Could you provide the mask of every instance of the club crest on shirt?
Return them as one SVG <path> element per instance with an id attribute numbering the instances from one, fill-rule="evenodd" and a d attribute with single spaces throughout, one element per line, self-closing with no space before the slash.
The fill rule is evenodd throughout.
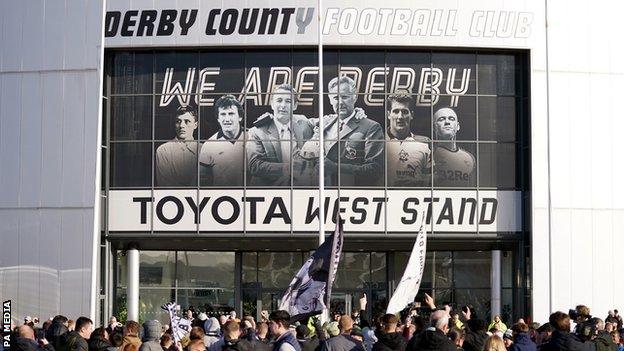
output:
<path id="1" fill-rule="evenodd" d="M 348 144 L 346 144 L 345 147 L 345 158 L 349 160 L 355 160 L 357 154 L 355 149 Z"/>
<path id="2" fill-rule="evenodd" d="M 402 149 L 399 153 L 399 161 L 404 162 L 408 161 L 409 155 L 406 151 Z"/>

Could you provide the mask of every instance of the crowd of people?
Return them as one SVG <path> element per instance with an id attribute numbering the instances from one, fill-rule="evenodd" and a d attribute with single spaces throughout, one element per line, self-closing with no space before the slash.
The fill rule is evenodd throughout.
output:
<path id="1" fill-rule="evenodd" d="M 193 327 L 178 341 L 170 327 L 157 320 L 150 320 L 141 324 L 129 320 L 122 324 L 112 316 L 107 326 L 94 327 L 93 321 L 83 316 L 73 321 L 60 314 L 39 326 L 38 320 L 26 316 L 24 324 L 13 329 L 11 350 L 38 351 L 220 351 L 229 350 L 320 351 L 434 351 L 624 351 L 624 331 L 621 317 L 617 310 L 610 311 L 605 319 L 592 317 L 588 307 L 580 305 L 566 313 L 558 312 L 551 313 L 548 324 L 527 323 L 521 318 L 509 327 L 497 315 L 490 323 L 476 316 L 468 307 L 455 312 L 448 305 L 437 309 L 430 297 L 426 296 L 427 308 L 407 309 L 398 315 L 388 314 L 366 318 L 365 298 L 360 311 L 350 315 L 335 313 L 323 324 L 318 316 L 294 322 L 286 311 L 262 312 L 259 321 L 248 315 L 239 320 L 234 312 L 217 318 L 185 309 L 183 316 Z"/>

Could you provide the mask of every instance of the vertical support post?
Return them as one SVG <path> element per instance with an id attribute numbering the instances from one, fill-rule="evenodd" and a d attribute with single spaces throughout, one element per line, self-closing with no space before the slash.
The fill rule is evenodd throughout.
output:
<path id="1" fill-rule="evenodd" d="M 495 315 L 500 315 L 501 311 L 501 281 L 502 276 L 501 263 L 501 250 L 492 250 L 491 253 L 491 318 L 493 319 Z"/>
<path id="2" fill-rule="evenodd" d="M 135 245 L 129 247 L 126 254 L 127 256 L 127 319 L 139 322 L 139 251 Z"/>

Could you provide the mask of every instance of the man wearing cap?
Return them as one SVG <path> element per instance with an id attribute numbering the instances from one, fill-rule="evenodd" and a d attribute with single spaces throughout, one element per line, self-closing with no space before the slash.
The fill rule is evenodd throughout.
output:
<path id="1" fill-rule="evenodd" d="M 176 111 L 175 120 L 175 138 L 161 145 L 156 149 L 155 164 L 155 178 L 157 186 L 192 186 L 197 184 L 197 166 L 198 144 L 194 140 L 194 133 L 198 126 L 197 114 L 195 110 L 189 106 L 182 106 Z"/>
<path id="2" fill-rule="evenodd" d="M 305 116 L 292 113 L 297 107 L 297 91 L 288 84 L 283 84 L 276 87 L 271 94 L 271 103 L 272 113 L 265 113 L 254 122 L 254 127 L 250 129 L 247 149 L 250 177 L 250 184 L 267 186 L 274 185 L 290 185 L 291 156 L 313 135 L 313 127 Z"/>
<path id="3" fill-rule="evenodd" d="M 244 150 L 244 144 L 245 136 L 243 120 L 244 112 L 243 108 L 239 101 L 232 95 L 224 95 L 215 102 L 214 109 L 219 127 L 219 131 L 210 137 L 209 140 L 203 143 L 199 156 L 200 170 L 200 178 L 202 186 L 243 186 L 243 171 L 245 155 Z"/>
<path id="4" fill-rule="evenodd" d="M 351 335 L 353 327 L 353 321 L 351 317 L 347 315 L 342 315 L 338 321 L 338 327 L 340 331 L 340 334 L 327 340 L 322 346 L 321 350 L 326 351 L 365 351 L 363 343 Z"/>

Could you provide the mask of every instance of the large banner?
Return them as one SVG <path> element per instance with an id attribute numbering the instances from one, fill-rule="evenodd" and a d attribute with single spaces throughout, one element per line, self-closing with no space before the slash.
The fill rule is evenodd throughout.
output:
<path id="1" fill-rule="evenodd" d="M 135 2 L 123 0 L 107 1 L 107 11 L 105 19 L 106 47 L 173 46 L 240 45 L 313 45 L 317 43 L 319 27 L 329 45 L 442 46 L 529 48 L 535 20 L 544 8 L 537 2 L 504 2 L 493 0 L 482 0 L 477 3 L 445 0 L 393 0 L 380 2 L 375 0 L 324 1 L 324 7 L 321 11 L 322 23 L 318 23 L 319 11 L 316 0 L 291 0 L 275 2 L 250 2 L 241 0 L 209 1 L 179 0 L 173 3 L 161 1 L 149 2 Z"/>
<path id="2" fill-rule="evenodd" d="M 317 190 L 293 189 L 291 198 L 291 190 L 232 189 L 206 190 L 166 190 L 114 190 L 109 193 L 109 232 L 162 232 L 239 233 L 244 231 L 248 233 L 313 232 L 318 231 L 319 199 Z M 425 228 L 430 232 L 451 233 L 511 233 L 521 231 L 521 214 L 520 191 L 480 191 L 478 196 L 476 191 L 446 190 L 437 190 L 433 193 L 429 190 L 373 190 L 341 189 L 339 196 L 337 190 L 327 190 L 324 204 L 326 220 L 326 230 L 331 231 L 334 225 L 331 219 L 337 211 L 341 213 L 347 233 L 414 233 L 418 231 L 423 214 L 419 209 L 426 208 Z"/>

